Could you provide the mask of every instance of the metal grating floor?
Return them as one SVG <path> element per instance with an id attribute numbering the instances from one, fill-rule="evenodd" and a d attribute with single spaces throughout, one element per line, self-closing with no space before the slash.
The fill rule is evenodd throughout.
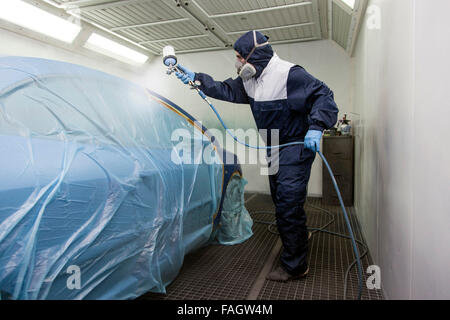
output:
<path id="1" fill-rule="evenodd" d="M 167 294 L 146 293 L 137 299 L 166 300 L 243 300 L 250 296 L 260 300 L 339 300 L 344 298 L 344 274 L 348 266 L 353 260 L 353 253 L 350 240 L 319 232 L 313 234 L 310 241 L 309 252 L 309 261 L 310 271 L 307 277 L 303 279 L 282 283 L 264 280 L 263 284 L 254 287 L 255 282 L 266 275 L 261 274 L 262 270 L 267 270 L 271 252 L 277 242 L 279 237 L 269 231 L 267 224 L 255 223 L 253 228 L 254 236 L 242 244 L 231 246 L 210 245 L 186 256 L 181 270 L 178 276 L 167 288 Z M 330 215 L 311 206 L 321 207 L 332 213 L 335 221 L 325 229 L 335 232 L 347 234 L 345 222 L 339 207 L 322 205 L 320 198 L 309 198 L 305 207 L 308 217 L 308 228 L 321 227 L 333 218 Z M 246 207 L 254 220 L 270 222 L 274 221 L 274 213 L 262 213 L 257 211 L 274 212 L 274 206 L 270 195 L 256 194 L 246 194 Z M 347 299 L 356 299 L 358 286 L 357 269 L 355 265 L 349 275 L 347 287 Z M 383 299 L 381 290 L 368 290 L 364 279 L 362 299 L 368 300 Z M 360 228 L 352 209 L 350 207 L 351 222 L 357 239 L 362 239 Z M 363 273 L 372 262 L 369 254 L 362 259 L 363 265 Z M 280 250 L 271 269 L 278 265 Z M 276 227 L 272 226 L 271 230 L 276 232 Z"/>
<path id="2" fill-rule="evenodd" d="M 312 235 L 309 244 L 309 250 L 308 263 L 311 270 L 305 279 L 281 283 L 266 280 L 259 294 L 257 299 L 269 300 L 340 300 L 344 298 L 344 277 L 346 269 L 354 259 L 350 240 L 321 232 L 317 232 Z M 348 234 L 343 215 L 339 206 L 323 205 L 320 198 L 309 198 L 305 207 L 308 218 L 308 228 L 319 228 L 332 219 L 330 215 L 310 206 L 311 205 L 325 209 L 332 213 L 335 220 L 326 230 L 343 234 Z M 383 298 L 380 290 L 369 290 L 366 286 L 367 275 L 365 271 L 369 265 L 373 264 L 370 255 L 369 253 L 362 259 L 364 280 L 361 300 L 379 300 Z M 356 299 L 358 291 L 358 277 L 356 264 L 350 272 L 347 287 L 347 299 Z M 352 208 L 347 208 L 356 239 L 362 240 L 361 230 L 359 224 Z M 280 252 L 272 269 L 277 266 Z M 360 248 L 360 253 L 364 250 Z"/>

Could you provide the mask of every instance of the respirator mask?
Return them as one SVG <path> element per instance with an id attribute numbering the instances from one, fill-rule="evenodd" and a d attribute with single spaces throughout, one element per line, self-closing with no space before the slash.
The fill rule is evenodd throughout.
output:
<path id="1" fill-rule="evenodd" d="M 256 48 L 264 46 L 270 43 L 267 40 L 265 43 L 259 44 L 257 42 L 256 35 L 256 31 L 253 31 L 254 43 L 255 44 L 243 63 L 239 62 L 241 61 L 236 61 L 235 66 L 237 70 L 237 74 L 245 81 L 251 79 L 256 73 L 257 72 L 254 66 L 249 63 L 248 64 L 248 60 L 256 49 Z"/>

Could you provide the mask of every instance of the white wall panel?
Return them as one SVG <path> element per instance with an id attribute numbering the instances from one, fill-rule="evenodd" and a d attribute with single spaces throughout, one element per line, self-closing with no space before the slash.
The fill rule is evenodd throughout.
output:
<path id="1" fill-rule="evenodd" d="M 355 112 L 361 114 L 357 131 L 356 184 L 356 209 L 375 262 L 381 267 L 382 285 L 386 297 L 392 299 L 448 299 L 450 295 L 450 277 L 448 273 L 450 262 L 448 227 L 450 223 L 450 201 L 448 194 L 450 187 L 450 150 L 444 147 L 450 110 L 447 75 L 450 70 L 450 64 L 447 57 L 450 49 L 445 33 L 450 29 L 450 22 L 445 16 L 450 8 L 449 1 L 403 0 L 371 0 L 355 53 L 354 70 L 355 74 L 354 105 Z"/>
<path id="2" fill-rule="evenodd" d="M 411 175 L 412 171 L 413 97 L 413 57 L 411 53 L 413 48 L 413 6 L 410 0 L 389 1 L 375 0 L 369 4 L 377 8 L 381 25 L 375 26 L 367 22 L 367 16 L 362 28 L 355 56 L 355 111 L 361 116 L 357 131 L 356 185 L 355 183 L 356 201 L 355 206 L 372 254 L 376 263 L 381 267 L 383 288 L 390 298 L 397 299 L 408 298 L 410 293 L 411 266 L 410 262 L 411 250 L 412 203 L 411 205 L 412 183 Z"/>
<path id="3" fill-rule="evenodd" d="M 424 0 L 415 0 L 415 40 L 414 49 L 416 61 L 414 73 L 415 77 L 415 85 L 414 96 L 415 101 L 414 118 L 414 127 L 412 161 L 412 173 L 413 195 L 411 200 L 414 208 L 412 236 L 412 286 L 411 299 L 450 299 L 450 250 L 448 246 L 450 242 L 450 151 L 448 139 L 448 128 L 450 116 L 450 90 L 448 78 L 450 71 L 450 62 L 448 58 L 450 51 L 450 22 L 447 15 L 450 10 L 450 2 L 446 0 L 435 0 L 431 2 Z"/>

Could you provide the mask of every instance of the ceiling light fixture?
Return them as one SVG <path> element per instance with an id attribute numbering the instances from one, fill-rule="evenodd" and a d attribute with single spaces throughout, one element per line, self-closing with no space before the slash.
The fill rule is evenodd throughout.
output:
<path id="1" fill-rule="evenodd" d="M 355 1 L 357 0 L 342 0 L 342 2 L 343 2 L 353 10 L 355 5 Z"/>
<path id="2" fill-rule="evenodd" d="M 0 0 L 0 18 L 28 29 L 32 30 L 68 43 L 72 43 L 81 30 L 81 27 L 64 19 L 39 8 L 19 0 Z"/>
<path id="3" fill-rule="evenodd" d="M 100 53 L 128 63 L 137 64 L 143 64 L 148 60 L 148 56 L 127 47 L 100 35 L 95 33 L 93 33 L 86 42 L 84 46 L 89 49 L 93 50 Z"/>

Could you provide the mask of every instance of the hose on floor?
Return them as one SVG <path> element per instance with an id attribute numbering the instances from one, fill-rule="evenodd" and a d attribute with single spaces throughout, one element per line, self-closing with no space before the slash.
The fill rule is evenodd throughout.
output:
<path id="1" fill-rule="evenodd" d="M 304 205 L 321 211 L 328 215 L 331 219 L 327 223 L 322 226 L 318 228 L 308 228 L 308 231 L 312 234 L 319 232 L 327 233 L 335 236 L 344 238 L 351 239 L 351 237 L 347 235 L 326 230 L 326 228 L 334 222 L 336 218 L 333 213 L 327 210 L 317 206 L 307 203 Z M 347 298 L 347 287 L 349 274 L 354 265 L 357 263 L 357 259 L 354 259 L 347 268 L 344 274 L 344 290 L 343 299 L 346 300 Z M 267 221 L 255 219 L 252 220 L 256 223 L 268 225 L 267 229 L 271 234 L 279 235 L 278 231 L 274 231 L 271 227 L 276 226 L 276 221 Z M 356 241 L 363 249 L 359 259 L 363 259 L 367 255 L 368 251 L 368 247 L 360 240 L 356 239 Z M 251 215 L 269 214 L 273 216 L 276 213 L 273 211 L 250 211 Z"/>

